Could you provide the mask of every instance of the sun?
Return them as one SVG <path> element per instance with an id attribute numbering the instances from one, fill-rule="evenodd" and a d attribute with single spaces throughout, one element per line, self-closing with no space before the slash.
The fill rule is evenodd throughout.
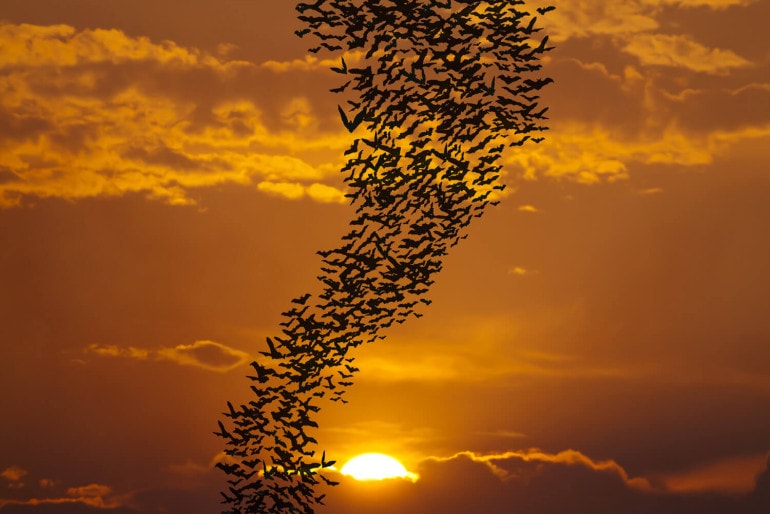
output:
<path id="1" fill-rule="evenodd" d="M 388 455 L 380 453 L 366 453 L 357 456 L 349 460 L 341 469 L 341 473 L 352 477 L 357 480 L 379 480 L 395 478 L 402 478 L 414 481 L 418 478 L 417 474 L 410 472 L 396 459 Z"/>

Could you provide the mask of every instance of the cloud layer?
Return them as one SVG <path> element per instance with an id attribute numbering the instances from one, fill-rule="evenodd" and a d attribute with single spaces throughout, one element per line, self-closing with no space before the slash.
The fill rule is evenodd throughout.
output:
<path id="1" fill-rule="evenodd" d="M 71 199 L 138 193 L 173 204 L 195 204 L 199 189 L 234 183 L 288 199 L 308 198 L 320 202 L 346 203 L 340 178 L 341 153 L 351 140 L 338 121 L 330 88 L 338 84 L 327 68 L 338 62 L 309 55 L 285 60 L 268 59 L 261 63 L 225 59 L 223 54 L 127 34 L 117 29 L 77 29 L 69 25 L 4 24 L 0 28 L 0 40 L 6 50 L 0 58 L 0 135 L 4 135 L 0 155 L 0 207 L 19 205 L 26 199 L 56 197 Z M 543 95 L 556 116 L 547 145 L 529 145 L 507 156 L 507 173 L 531 179 L 544 176 L 564 178 L 588 184 L 627 179 L 637 166 L 658 163 L 694 166 L 706 164 L 744 140 L 770 138 L 770 113 L 749 106 L 770 105 L 766 59 L 755 62 L 740 43 L 733 49 L 704 39 L 700 31 L 686 33 L 672 20 L 696 10 L 713 17 L 750 9 L 762 12 L 756 2 L 735 0 L 652 1 L 648 0 L 609 4 L 590 0 L 557 10 L 545 17 L 548 32 L 561 46 L 548 60 L 549 72 L 559 84 Z M 728 122 L 737 112 L 752 123 L 738 126 Z M 733 73 L 742 72 L 743 83 L 736 86 Z M 597 87 L 609 94 L 594 99 Z M 346 56 L 352 66 L 359 56 L 352 54 Z"/>
<path id="2" fill-rule="evenodd" d="M 629 476 L 622 466 L 611 460 L 596 460 L 572 449 L 553 453 L 531 450 L 484 453 L 464 451 L 448 457 L 432 457 L 422 460 L 412 471 L 419 473 L 419 480 L 396 479 L 363 483 L 333 471 L 326 471 L 332 480 L 339 481 L 342 485 L 327 490 L 326 506 L 318 509 L 319 514 L 380 514 L 397 511 L 406 514 L 437 512 L 456 514 L 472 512 L 507 513 L 513 510 L 533 514 L 645 512 L 660 514 L 758 514 L 767 507 L 769 471 L 766 466 L 767 456 L 756 456 L 750 465 L 734 468 L 752 474 L 751 486 L 740 491 L 710 487 L 708 481 L 702 482 L 703 487 L 678 488 L 659 480 Z M 0 500 L 0 509 L 8 513 L 27 512 L 28 507 L 48 505 L 47 513 L 68 513 L 73 505 L 111 512 L 141 512 L 160 504 L 179 506 L 180 494 L 188 494 L 190 501 L 185 503 L 190 514 L 202 514 L 215 507 L 214 489 L 218 476 L 211 467 L 189 463 L 169 470 L 172 474 L 197 484 L 196 488 L 176 486 L 172 480 L 149 489 L 117 492 L 110 486 L 99 484 L 72 486 L 62 481 L 41 480 L 13 499 Z M 690 475 L 693 482 L 704 476 L 704 470 L 695 470 Z"/>
<path id="3" fill-rule="evenodd" d="M 0 206 L 14 206 L 27 197 L 57 197 L 75 199 L 98 196 L 113 196 L 136 192 L 174 204 L 194 204 L 194 189 L 229 183 L 257 186 L 261 191 L 291 198 L 306 196 L 325 203 L 345 200 L 336 177 L 338 154 L 346 145 L 348 137 L 335 131 L 322 132 L 310 105 L 299 96 L 278 102 L 282 112 L 266 113 L 261 104 L 276 105 L 257 92 L 260 83 L 275 81 L 274 72 L 245 61 L 226 61 L 195 49 L 184 48 L 167 41 L 157 43 L 143 37 L 130 37 L 116 29 L 77 30 L 67 25 L 4 24 L 0 26 L 0 40 L 6 50 L 0 58 L 0 133 L 3 137 L 0 165 Z"/>

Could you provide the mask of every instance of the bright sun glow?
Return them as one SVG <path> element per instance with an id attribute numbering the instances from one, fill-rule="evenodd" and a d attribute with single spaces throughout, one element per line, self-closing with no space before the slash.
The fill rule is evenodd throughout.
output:
<path id="1" fill-rule="evenodd" d="M 357 456 L 348 461 L 341 469 L 341 473 L 352 477 L 358 480 L 379 480 L 393 478 L 405 478 L 414 481 L 419 477 L 416 474 L 408 471 L 399 461 L 392 457 L 384 454 L 376 453 L 365 453 Z"/>

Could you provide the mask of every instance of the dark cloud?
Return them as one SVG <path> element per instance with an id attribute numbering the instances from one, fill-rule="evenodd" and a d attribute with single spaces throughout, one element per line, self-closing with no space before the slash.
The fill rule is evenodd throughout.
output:
<path id="1" fill-rule="evenodd" d="M 148 149 L 140 147 L 135 147 L 127 149 L 122 155 L 129 159 L 135 159 L 150 164 L 158 164 L 178 169 L 199 170 L 213 171 L 216 169 L 227 170 L 231 169 L 230 165 L 224 161 L 219 161 L 211 164 L 203 160 L 191 158 L 179 152 L 164 146 L 153 149 Z"/>
<path id="2" fill-rule="evenodd" d="M 770 505 L 769 471 L 765 470 L 757 479 L 757 488 L 747 495 L 726 495 L 711 493 L 678 494 L 654 489 L 644 479 L 628 477 L 620 466 L 610 461 L 594 461 L 577 452 L 569 451 L 553 454 L 531 450 L 484 455 L 466 451 L 449 458 L 423 460 L 416 469 L 421 478 L 415 482 L 403 479 L 362 482 L 332 472 L 332 479 L 342 481 L 340 486 L 324 489 L 326 505 L 317 509 L 317 513 L 352 514 L 423 514 L 428 513 L 465 514 L 479 512 L 498 514 L 517 512 L 532 514 L 613 514 L 620 512 L 639 514 L 763 514 Z M 63 514 L 108 512 L 114 514 L 163 511 L 173 514 L 209 514 L 221 509 L 217 487 L 221 479 L 219 472 L 210 468 L 197 470 L 176 485 L 167 476 L 161 484 L 119 496 L 109 496 L 110 489 L 102 485 L 68 489 L 68 494 L 59 497 L 39 494 L 32 505 L 29 498 L 0 506 L 2 513 L 20 514 L 26 513 Z M 72 501 L 79 494 L 83 497 L 77 501 Z"/>
<path id="3" fill-rule="evenodd" d="M 452 514 L 479 512 L 494 514 L 521 512 L 529 514 L 615 514 L 619 512 L 654 514 L 757 514 L 769 506 L 759 490 L 744 498 L 709 493 L 680 495 L 651 489 L 644 481 L 629 479 L 617 465 L 592 461 L 573 451 L 554 455 L 527 453 L 483 457 L 470 453 L 462 453 L 448 459 L 422 461 L 418 469 L 421 478 L 413 484 L 402 479 L 380 483 L 362 483 L 343 478 L 343 484 L 329 493 L 328 507 L 320 509 L 320 513 L 333 512 L 337 514 L 377 514 L 391 512 L 410 514 L 437 512 Z M 761 488 L 768 473 L 759 478 Z"/>
<path id="4" fill-rule="evenodd" d="M 7 146 L 9 140 L 22 140 L 35 137 L 41 134 L 49 131 L 53 128 L 49 120 L 38 116 L 33 113 L 25 113 L 17 110 L 13 112 L 5 108 L 0 108 L 0 132 Z"/>
<path id="5" fill-rule="evenodd" d="M 641 92 L 644 88 L 646 80 L 639 71 L 631 67 L 624 69 L 629 63 L 622 63 L 615 69 L 609 65 L 608 52 L 602 52 L 602 58 L 598 60 L 595 49 L 585 48 L 587 42 L 570 40 L 564 43 L 564 48 L 557 47 L 554 51 L 548 66 L 558 88 L 545 89 L 543 93 L 544 105 L 549 106 L 549 114 L 554 115 L 557 123 L 561 120 L 579 120 L 598 123 L 620 130 L 627 137 L 638 137 L 641 128 L 650 114 L 647 110 Z M 569 90 L 569 95 L 560 94 L 561 88 Z M 624 105 L 624 109 L 618 110 L 617 105 Z M 596 101 L 597 96 L 602 100 Z"/>
<path id="6" fill-rule="evenodd" d="M 667 103 L 671 118 L 677 120 L 683 128 L 694 133 L 716 130 L 737 130 L 770 125 L 770 83 L 759 82 L 745 85 L 733 90 L 727 88 L 698 90 L 689 88 L 665 93 L 661 101 Z M 770 70 L 765 70 L 766 74 L 770 74 Z"/>
<path id="7" fill-rule="evenodd" d="M 766 512 L 770 507 L 770 457 L 768 457 L 766 468 L 764 472 L 758 475 L 755 488 L 744 500 L 747 512 L 759 514 Z"/>

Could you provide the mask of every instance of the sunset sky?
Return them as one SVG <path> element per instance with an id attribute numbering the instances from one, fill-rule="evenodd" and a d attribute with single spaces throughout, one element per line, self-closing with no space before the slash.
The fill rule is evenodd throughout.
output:
<path id="1" fill-rule="evenodd" d="M 770 87 L 769 0 L 575 0 L 558 2 L 542 23 L 555 47 L 542 64 L 555 81 L 542 92 L 551 127 L 543 144 L 508 149 L 503 159 L 506 197 L 469 228 L 469 236 L 451 251 L 429 294 L 423 316 L 388 330 L 386 340 L 356 349 L 357 376 L 344 405 L 326 404 L 319 414 L 318 448 L 340 464 L 363 452 L 382 452 L 397 458 L 420 479 L 362 483 L 342 476 L 318 514 L 598 513 L 713 514 L 770 512 Z M 0 0 L 0 389 L 0 514 L 32 513 L 205 514 L 220 512 L 222 440 L 213 435 L 227 402 L 249 401 L 249 367 L 297 295 L 320 290 L 318 249 L 335 248 L 354 214 L 344 199 L 343 153 L 354 137 L 340 124 L 333 60 L 307 53 L 308 41 L 297 38 L 294 2 L 266 0 Z"/>

